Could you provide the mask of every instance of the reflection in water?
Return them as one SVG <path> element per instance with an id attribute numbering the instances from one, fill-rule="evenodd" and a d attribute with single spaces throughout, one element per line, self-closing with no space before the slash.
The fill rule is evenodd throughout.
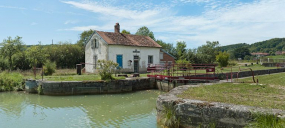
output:
<path id="1" fill-rule="evenodd" d="M 80 128 L 88 127 L 133 127 L 148 128 L 157 127 L 156 120 L 156 113 L 155 107 L 156 99 L 160 92 L 152 90 L 144 91 L 124 94 L 95 95 L 75 96 L 44 96 L 21 93 L 0 93 L 0 128 L 13 127 L 11 128 L 24 127 L 39 127 L 43 128 L 56 127 L 82 127 Z"/>

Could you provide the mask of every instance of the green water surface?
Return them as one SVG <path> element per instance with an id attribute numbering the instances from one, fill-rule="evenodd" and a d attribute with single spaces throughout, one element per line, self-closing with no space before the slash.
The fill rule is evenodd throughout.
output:
<path id="1" fill-rule="evenodd" d="M 34 94 L 27 94 L 23 92 L 4 92 L 0 93 L 0 128 L 157 128 L 158 126 L 156 122 L 156 112 L 155 107 L 156 103 L 156 99 L 161 93 L 160 91 L 152 90 L 148 90 L 146 91 L 142 91 L 130 93 L 122 94 L 94 95 L 68 96 L 45 96 Z"/>

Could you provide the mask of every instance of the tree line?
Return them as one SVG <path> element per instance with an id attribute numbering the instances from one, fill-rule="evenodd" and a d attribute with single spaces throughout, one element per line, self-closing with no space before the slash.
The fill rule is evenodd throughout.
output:
<path id="1" fill-rule="evenodd" d="M 187 48 L 187 45 L 185 41 L 178 41 L 175 46 L 171 43 L 167 43 L 161 40 L 155 38 L 155 37 L 152 31 L 150 31 L 146 26 L 142 26 L 144 27 L 139 28 L 135 34 L 136 35 L 141 35 L 148 36 L 158 43 L 158 44 L 162 46 L 162 50 L 163 49 L 170 54 L 174 56 L 177 63 L 183 63 L 202 64 L 214 64 L 212 63 L 216 62 L 216 56 L 219 55 L 220 48 L 219 46 L 219 42 L 217 41 L 212 41 L 214 42 L 209 41 L 205 42 L 207 43 L 201 46 L 196 49 L 191 49 Z M 130 32 L 126 30 L 123 30 L 122 33 L 125 34 L 130 34 Z"/>
<path id="2" fill-rule="evenodd" d="M 8 38 L 3 40 L 1 44 L 0 55 L 0 69 L 3 70 L 26 70 L 30 69 L 34 67 L 42 67 L 42 65 L 48 61 L 55 62 L 57 68 L 75 68 L 75 65 L 79 63 L 84 62 L 84 47 L 81 46 L 83 45 L 77 44 L 72 44 L 68 42 L 58 42 L 57 44 L 49 45 L 41 45 L 40 41 L 38 45 L 28 46 L 23 43 L 22 38 L 23 37 L 16 36 L 15 38 L 9 37 Z"/>
<path id="3" fill-rule="evenodd" d="M 247 48 L 251 51 L 249 52 L 257 52 L 268 53 L 272 55 L 275 55 L 275 52 L 278 51 L 285 51 L 285 38 L 275 38 L 271 39 L 254 43 L 252 44 L 241 43 L 224 46 L 221 46 L 221 50 L 224 51 L 230 51 L 238 48 L 245 47 L 243 48 Z"/>
<path id="4" fill-rule="evenodd" d="M 76 64 L 80 63 L 85 62 L 85 45 L 90 37 L 94 32 L 94 30 L 89 30 L 81 33 L 79 39 L 76 44 L 72 44 L 69 42 L 59 42 L 55 44 L 46 45 L 42 45 L 40 41 L 37 45 L 25 45 L 21 37 L 17 36 L 15 38 L 9 37 L 5 38 L 0 45 L 0 70 L 26 70 L 30 69 L 34 67 L 41 67 L 47 62 L 54 62 L 57 68 L 75 68 Z M 219 55 L 219 42 L 217 41 L 211 42 L 207 40 L 206 44 L 201 46 L 196 49 L 188 49 L 185 41 L 178 41 L 175 46 L 171 43 L 167 43 L 161 40 L 155 38 L 153 32 L 149 30 L 146 26 L 139 28 L 135 34 L 148 36 L 161 45 L 164 50 L 173 55 L 178 63 L 206 64 L 210 64 L 216 62 L 216 56 Z M 131 34 L 130 31 L 122 30 L 122 34 Z"/>

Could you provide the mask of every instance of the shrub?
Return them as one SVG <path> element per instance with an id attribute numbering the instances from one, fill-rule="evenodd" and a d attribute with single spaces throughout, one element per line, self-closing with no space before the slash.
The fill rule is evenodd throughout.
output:
<path id="1" fill-rule="evenodd" d="M 21 90 L 18 88 L 23 88 L 22 85 L 22 81 L 23 77 L 20 73 L 14 72 L 15 73 L 10 73 L 5 71 L 5 72 L 0 73 L 0 91 L 6 91 Z"/>
<path id="2" fill-rule="evenodd" d="M 226 52 L 219 52 L 219 53 L 216 57 L 216 61 L 218 62 L 221 67 L 226 67 L 228 64 L 229 58 L 229 54 Z"/>
<path id="3" fill-rule="evenodd" d="M 53 62 L 49 61 L 51 60 L 47 60 L 45 64 L 44 62 L 43 70 L 44 68 L 44 75 L 52 75 L 54 72 L 55 74 L 56 64 L 57 63 Z"/>
<path id="4" fill-rule="evenodd" d="M 179 59 L 181 60 L 177 60 L 176 63 L 177 64 L 190 64 L 190 62 L 185 59 Z"/>
<path id="5" fill-rule="evenodd" d="M 101 80 L 113 80 L 114 78 L 113 79 L 112 74 L 114 74 L 117 67 L 119 66 L 118 63 L 116 63 L 112 61 L 108 60 L 98 60 L 98 72 L 101 77 Z"/>
<path id="6" fill-rule="evenodd" d="M 180 119 L 179 118 L 178 119 L 176 115 L 174 106 L 170 104 L 164 106 L 164 110 L 162 114 L 162 119 L 161 123 L 168 128 L 179 128 L 180 123 Z"/>

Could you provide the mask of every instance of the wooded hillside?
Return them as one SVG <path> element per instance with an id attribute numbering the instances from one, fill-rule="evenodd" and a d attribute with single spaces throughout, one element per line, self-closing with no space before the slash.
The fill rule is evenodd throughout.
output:
<path id="1" fill-rule="evenodd" d="M 246 47 L 249 48 L 250 52 L 260 52 L 271 53 L 275 53 L 277 51 L 285 51 L 285 38 L 274 38 L 272 39 L 263 41 L 254 43 L 252 44 L 241 43 L 229 45 L 223 46 L 221 46 L 221 51 L 227 51 L 242 47 Z"/>

